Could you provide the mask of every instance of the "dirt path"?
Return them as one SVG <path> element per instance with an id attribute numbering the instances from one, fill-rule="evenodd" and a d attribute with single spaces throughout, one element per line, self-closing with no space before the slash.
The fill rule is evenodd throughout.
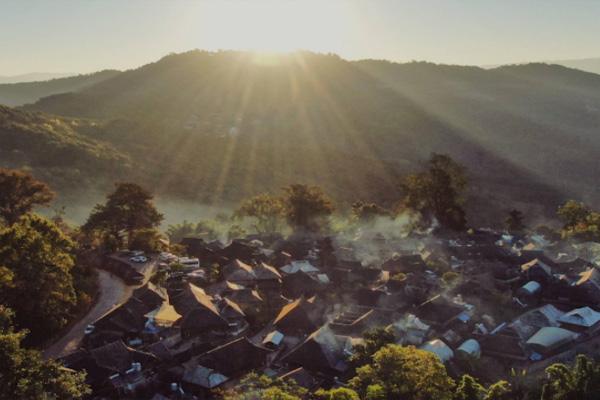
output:
<path id="1" fill-rule="evenodd" d="M 98 282 L 100 293 L 96 303 L 87 315 L 74 325 L 66 335 L 46 349 L 43 353 L 45 358 L 58 358 L 72 352 L 77 349 L 84 335 L 84 330 L 87 325 L 93 322 L 103 315 L 111 309 L 127 300 L 130 296 L 135 287 L 126 285 L 122 280 L 106 271 L 102 270 L 98 270 Z"/>

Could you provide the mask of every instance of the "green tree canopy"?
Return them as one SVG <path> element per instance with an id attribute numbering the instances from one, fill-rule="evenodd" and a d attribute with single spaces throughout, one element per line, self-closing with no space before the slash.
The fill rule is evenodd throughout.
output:
<path id="1" fill-rule="evenodd" d="M 6 223 L 11 224 L 15 223 L 21 216 L 31 211 L 35 205 L 46 205 L 54 198 L 54 194 L 46 184 L 36 179 L 30 174 L 22 171 L 0 168 L 0 216 Z"/>
<path id="2" fill-rule="evenodd" d="M 354 390 L 347 388 L 334 388 L 336 389 L 325 390 L 321 389 L 316 392 L 315 395 L 319 400 L 360 400 L 359 396 Z"/>
<path id="3" fill-rule="evenodd" d="M 147 191 L 138 185 L 133 183 L 118 183 L 114 192 L 108 195 L 106 203 L 96 205 L 88 219 L 82 228 L 88 232 L 96 231 L 107 236 L 121 245 L 121 235 L 122 230 L 128 234 L 129 245 L 133 239 L 135 231 L 142 229 L 147 229 L 156 228 L 163 219 L 163 215 L 158 212 L 153 203 L 153 196 Z"/>
<path id="4" fill-rule="evenodd" d="M 509 212 L 507 217 L 505 220 L 505 225 L 508 231 L 512 233 L 522 233 L 525 228 L 524 221 L 524 217 L 522 212 L 516 209 L 514 209 Z"/>
<path id="5" fill-rule="evenodd" d="M 270 233 L 277 232 L 281 229 L 284 216 L 284 205 L 282 199 L 279 197 L 264 193 L 245 200 L 242 203 L 236 211 L 234 216 L 241 218 L 251 218 L 253 221 L 253 228 L 259 233 Z"/>
<path id="6" fill-rule="evenodd" d="M 420 212 L 427 222 L 435 218 L 444 227 L 456 230 L 463 230 L 466 225 L 465 213 L 462 207 L 464 201 L 463 196 L 467 183 L 465 168 L 456 162 L 448 155 L 434 153 L 429 160 L 425 171 L 407 176 L 401 184 L 404 194 L 402 206 Z"/>
<path id="7" fill-rule="evenodd" d="M 600 241 L 600 212 L 592 210 L 582 203 L 570 200 L 559 208 L 557 214 L 563 223 L 562 236 L 585 241 Z"/>
<path id="8" fill-rule="evenodd" d="M 30 329 L 34 339 L 46 338 L 65 325 L 76 302 L 71 271 L 74 264 L 73 243 L 56 225 L 44 218 L 30 214 L 21 218 L 18 222 L 0 231 L 0 265 L 7 269 L 5 277 L 10 275 L 10 287 L 6 292 L 6 303 L 16 311 L 16 321 L 19 327 Z"/>
<path id="9" fill-rule="evenodd" d="M 291 380 L 273 379 L 265 375 L 259 375 L 255 373 L 248 373 L 234 388 L 222 391 L 220 396 L 222 400 L 301 400 L 307 394 L 307 390 L 297 385 L 295 381 Z"/>
<path id="10" fill-rule="evenodd" d="M 335 209 L 333 202 L 318 186 L 309 186 L 301 184 L 294 184 L 284 188 L 283 205 L 284 203 L 286 217 L 290 226 L 296 229 L 303 230 L 318 230 L 321 226 L 321 219 L 332 214 Z"/>
<path id="11" fill-rule="evenodd" d="M 17 399 L 38 400 L 45 400 L 54 399 L 58 400 L 79 399 L 90 393 L 89 387 L 84 383 L 85 373 L 76 372 L 66 369 L 54 361 L 43 361 L 39 352 L 21 347 L 21 343 L 26 334 L 24 331 L 16 332 L 13 327 L 11 321 L 13 316 L 10 310 L 0 305 L 0 400 L 13 400 Z"/>
<path id="12" fill-rule="evenodd" d="M 597 400 L 600 393 L 600 363 L 596 362 L 585 355 L 578 355 L 576 359 L 574 368 L 560 363 L 549 366 L 546 370 L 546 381 L 543 386 L 542 391 L 542 400 Z"/>
<path id="13" fill-rule="evenodd" d="M 350 359 L 351 363 L 356 367 L 365 365 L 372 361 L 372 356 L 385 345 L 394 343 L 396 339 L 392 331 L 383 327 L 377 327 L 367 331 L 363 335 L 363 343 L 358 344 L 353 347 L 353 353 Z"/>
<path id="14" fill-rule="evenodd" d="M 453 380 L 449 377 L 444 366 L 436 355 L 410 346 L 406 347 L 391 344 L 382 348 L 373 355 L 373 359 L 371 363 L 357 369 L 357 374 L 350 382 L 350 386 L 363 397 L 371 396 L 371 398 L 390 400 L 400 399 L 423 400 L 448 400 L 452 399 L 454 384 Z"/>

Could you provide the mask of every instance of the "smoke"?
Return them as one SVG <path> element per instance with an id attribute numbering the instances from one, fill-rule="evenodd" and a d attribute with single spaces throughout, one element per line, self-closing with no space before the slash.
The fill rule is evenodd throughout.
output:
<path id="1" fill-rule="evenodd" d="M 424 238 L 415 239 L 409 236 L 419 219 L 414 214 L 402 213 L 395 217 L 379 216 L 368 222 L 356 224 L 345 231 L 340 232 L 334 239 L 334 246 L 337 254 L 341 254 L 343 259 L 360 261 L 363 266 L 378 266 L 383 261 L 389 258 L 395 253 L 413 253 L 422 250 L 424 243 Z M 436 226 L 433 225 L 425 231 L 419 233 L 430 234 Z"/>

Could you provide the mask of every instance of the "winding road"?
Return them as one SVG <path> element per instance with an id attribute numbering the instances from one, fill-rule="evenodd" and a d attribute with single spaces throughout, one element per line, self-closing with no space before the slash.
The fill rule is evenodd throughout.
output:
<path id="1" fill-rule="evenodd" d="M 80 320 L 60 339 L 47 348 L 43 353 L 44 358 L 50 358 L 55 359 L 66 355 L 76 350 L 84 336 L 84 330 L 87 325 L 93 322 L 110 310 L 123 303 L 129 298 L 136 287 L 127 285 L 118 277 L 104 270 L 98 270 L 98 283 L 100 292 L 97 301 L 90 311 Z"/>

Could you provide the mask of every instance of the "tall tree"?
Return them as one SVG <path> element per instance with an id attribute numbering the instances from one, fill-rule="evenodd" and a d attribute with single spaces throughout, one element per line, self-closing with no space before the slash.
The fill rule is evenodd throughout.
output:
<path id="1" fill-rule="evenodd" d="M 284 194 L 283 198 L 286 215 L 289 225 L 298 230 L 318 230 L 322 225 L 322 219 L 332 214 L 335 209 L 333 202 L 318 186 L 311 186 L 300 184 L 294 184 L 284 188 Z"/>
<path id="2" fill-rule="evenodd" d="M 357 201 L 352 204 L 352 215 L 353 219 L 359 222 L 364 223 L 372 222 L 376 217 L 388 216 L 390 215 L 389 211 L 375 203 L 366 203 L 362 201 Z"/>
<path id="3" fill-rule="evenodd" d="M 67 323 L 76 301 L 71 270 L 74 264 L 73 243 L 60 229 L 50 221 L 39 216 L 30 214 L 22 218 L 16 223 L 0 231 L 0 263 L 6 270 L 4 276 L 10 278 L 8 289 L 4 291 L 5 302 L 15 310 L 17 323 L 20 328 L 27 328 L 31 330 L 33 339 L 38 340 L 47 337 L 61 328 Z"/>
<path id="4" fill-rule="evenodd" d="M 578 355 L 574 366 L 570 367 L 564 364 L 553 364 L 545 370 L 547 377 L 542 389 L 542 400 L 597 400 L 600 392 L 600 363 L 596 362 L 585 355 Z"/>
<path id="5" fill-rule="evenodd" d="M 0 400 L 12 400 L 17 399 L 40 400 L 54 399 L 58 400 L 79 399 L 90 393 L 89 387 L 84 382 L 86 374 L 67 370 L 55 361 L 43 361 L 39 352 L 21 347 L 21 343 L 26 335 L 25 331 L 16 332 L 12 325 L 12 312 L 0 304 Z"/>
<path id="6" fill-rule="evenodd" d="M 30 174 L 22 171 L 0 168 L 0 216 L 6 223 L 11 224 L 15 223 L 22 215 L 31 211 L 35 205 L 46 205 L 54 198 L 54 194 L 46 184 L 36 179 Z"/>
<path id="7" fill-rule="evenodd" d="M 453 380 L 448 376 L 444 366 L 436 355 L 422 350 L 417 349 L 411 346 L 407 347 L 391 344 L 382 348 L 373 355 L 373 359 L 371 363 L 357 369 L 357 374 L 350 382 L 350 386 L 364 398 L 370 393 L 371 398 L 376 394 L 378 399 L 390 400 L 401 399 L 424 400 L 448 400 L 452 399 L 454 384 Z"/>
<path id="8" fill-rule="evenodd" d="M 514 233 L 522 233 L 525 228 L 524 221 L 524 217 L 522 212 L 516 209 L 514 209 L 509 212 L 505 222 L 506 227 L 509 232 Z"/>
<path id="9" fill-rule="evenodd" d="M 401 184 L 404 194 L 402 206 L 420 212 L 427 222 L 435 218 L 444 227 L 456 230 L 463 230 L 466 225 L 465 213 L 462 207 L 464 200 L 462 196 L 466 188 L 467 181 L 465 168 L 456 162 L 448 155 L 434 153 L 429 160 L 425 171 L 407 176 Z"/>
<path id="10" fill-rule="evenodd" d="M 281 229 L 284 213 L 284 206 L 281 198 L 265 193 L 253 197 L 244 201 L 236 211 L 234 216 L 241 218 L 250 218 L 254 220 L 253 226 L 258 233 L 271 233 L 276 232 Z"/>
<path id="11" fill-rule="evenodd" d="M 147 191 L 138 185 L 133 183 L 117 183 L 114 193 L 108 194 L 106 204 L 97 204 L 82 229 L 87 232 L 99 232 L 104 235 L 119 245 L 121 245 L 121 232 L 126 232 L 130 244 L 134 237 L 134 233 L 138 230 L 156 228 L 163 219 L 163 215 L 158 212 L 153 203 L 153 196 Z"/>
<path id="12" fill-rule="evenodd" d="M 389 329 L 382 327 L 377 327 L 367 331 L 363 335 L 363 342 L 353 347 L 353 354 L 350 358 L 351 363 L 356 367 L 362 366 L 372 361 L 372 356 L 379 350 L 386 345 L 394 343 L 396 339 L 392 331 Z"/>

